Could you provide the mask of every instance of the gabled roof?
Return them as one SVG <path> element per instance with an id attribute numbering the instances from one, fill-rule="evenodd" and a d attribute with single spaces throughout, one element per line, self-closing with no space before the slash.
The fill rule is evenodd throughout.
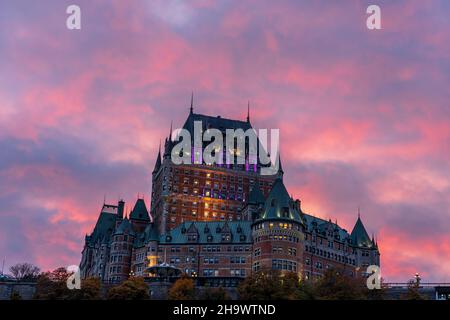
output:
<path id="1" fill-rule="evenodd" d="M 205 131 L 210 128 L 213 128 L 221 130 L 230 129 L 241 129 L 245 131 L 251 128 L 250 122 L 245 121 L 235 120 L 224 118 L 220 116 L 215 117 L 199 114 L 194 113 L 190 113 L 184 125 L 183 124 L 183 129 L 188 130 L 193 137 L 194 129 L 194 121 L 202 121 L 203 131 Z"/>
<path id="2" fill-rule="evenodd" d="M 249 194 L 248 203 L 251 204 L 264 204 L 266 200 L 260 188 L 259 182 L 257 179 L 256 182 L 253 186 L 252 189 Z"/>
<path id="3" fill-rule="evenodd" d="M 223 243 L 222 238 L 224 226 L 226 231 L 229 227 L 229 231 L 232 235 L 230 244 L 247 244 L 251 243 L 251 221 L 229 221 L 225 222 L 219 221 L 211 221 L 207 222 L 203 221 L 196 221 L 192 223 L 198 231 L 198 243 L 203 244 L 214 244 Z M 160 235 L 160 243 L 167 244 L 167 243 L 180 244 L 184 244 L 189 243 L 188 238 L 188 232 L 182 232 L 183 223 L 179 225 L 166 234 Z M 168 241 L 168 236 L 170 236 L 170 241 Z M 208 233 L 204 231 L 208 229 Z M 191 222 L 185 222 L 190 224 Z"/>
<path id="4" fill-rule="evenodd" d="M 372 242 L 359 216 L 351 233 L 352 244 L 362 247 L 372 247 Z"/>
<path id="5" fill-rule="evenodd" d="M 113 213 L 102 211 L 100 214 L 94 229 L 90 236 L 86 236 L 86 241 L 91 245 L 95 244 L 98 241 L 105 242 L 103 241 L 108 241 L 111 235 L 114 230 L 117 217 L 117 215 Z"/>
<path id="6" fill-rule="evenodd" d="M 306 229 L 307 231 L 311 232 L 314 230 L 319 233 L 323 235 L 326 235 L 326 231 L 331 227 L 336 231 L 339 236 L 340 240 L 345 240 L 350 238 L 350 234 L 344 229 L 340 227 L 337 223 L 333 223 L 329 221 L 320 218 L 304 213 L 303 214 L 303 219 L 305 223 Z"/>
<path id="7" fill-rule="evenodd" d="M 159 234 L 156 226 L 152 223 L 149 223 L 144 230 L 144 232 L 139 234 L 135 239 L 134 243 L 134 247 L 141 247 L 145 245 L 147 243 L 151 241 L 158 241 L 159 239 Z"/>
<path id="8" fill-rule="evenodd" d="M 290 197 L 282 180 L 281 177 L 277 177 L 269 194 L 266 200 L 263 212 L 260 219 L 261 219 L 293 220 L 303 224 L 301 213 L 298 209 L 294 201 Z"/>
<path id="9" fill-rule="evenodd" d="M 139 220 L 146 221 L 150 221 L 150 219 L 148 211 L 146 207 L 145 201 L 142 199 L 137 199 L 136 203 L 130 215 L 130 219 L 133 220 Z"/>
<path id="10" fill-rule="evenodd" d="M 198 230 L 195 225 L 193 221 L 187 230 L 187 233 L 197 233 L 198 235 Z"/>
<path id="11" fill-rule="evenodd" d="M 129 234 L 134 235 L 130 221 L 129 222 L 128 218 L 125 218 L 121 223 L 117 229 L 114 233 L 114 235 L 125 234 Z"/>

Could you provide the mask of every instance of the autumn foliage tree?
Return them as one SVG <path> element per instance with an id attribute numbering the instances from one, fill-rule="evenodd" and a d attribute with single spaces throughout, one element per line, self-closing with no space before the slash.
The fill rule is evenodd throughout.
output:
<path id="1" fill-rule="evenodd" d="M 301 282 L 297 274 L 292 272 L 282 274 L 280 271 L 267 269 L 254 273 L 245 279 L 238 287 L 238 292 L 241 300 L 289 300 L 303 298 L 308 300 L 309 296 L 306 285 Z"/>
<path id="2" fill-rule="evenodd" d="M 81 280 L 81 288 L 70 290 L 67 286 L 67 279 L 71 274 L 65 268 L 61 267 L 50 272 L 46 272 L 39 275 L 36 285 L 36 291 L 33 299 L 46 300 L 96 300 L 101 299 L 100 291 L 101 287 L 100 279 L 96 278 L 89 278 Z"/>
<path id="3" fill-rule="evenodd" d="M 324 300 L 358 300 L 367 298 L 367 288 L 364 283 L 364 279 L 360 278 L 354 278 L 347 275 L 339 269 L 328 269 L 314 286 L 314 295 L 317 299 Z"/>
<path id="4" fill-rule="evenodd" d="M 195 287 L 194 282 L 191 278 L 187 277 L 183 277 L 179 279 L 170 287 L 168 294 L 168 298 L 171 300 L 191 300 L 195 299 Z"/>
<path id="5" fill-rule="evenodd" d="M 107 298 L 111 300 L 143 300 L 150 299 L 148 286 L 145 282 L 143 277 L 132 277 L 118 285 L 113 287 L 108 291 Z"/>

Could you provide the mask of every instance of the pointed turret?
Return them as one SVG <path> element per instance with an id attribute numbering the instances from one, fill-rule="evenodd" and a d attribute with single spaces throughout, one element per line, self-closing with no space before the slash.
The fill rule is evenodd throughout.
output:
<path id="1" fill-rule="evenodd" d="M 159 169 L 161 166 L 162 161 L 161 158 L 161 144 L 160 142 L 158 154 L 155 164 L 154 168 L 153 173 L 156 173 Z"/>
<path id="2" fill-rule="evenodd" d="M 358 213 L 358 218 L 352 231 L 351 234 L 352 243 L 355 245 L 362 247 L 370 247 L 372 246 L 372 242 L 361 220 L 359 212 Z"/>
<path id="3" fill-rule="evenodd" d="M 293 220 L 298 222 L 303 223 L 302 217 L 297 205 L 290 197 L 283 182 L 282 178 L 278 176 L 275 181 L 271 190 L 265 202 L 264 209 L 261 216 L 261 219 L 278 219 Z"/>
<path id="4" fill-rule="evenodd" d="M 278 156 L 278 170 L 277 175 L 282 178 L 284 174 L 284 172 L 282 166 L 281 158 L 281 154 L 279 151 Z"/>
<path id="5" fill-rule="evenodd" d="M 172 142 L 172 136 L 173 128 L 172 130 L 173 125 L 173 121 L 171 121 L 170 127 L 168 140 L 171 142 Z"/>
<path id="6" fill-rule="evenodd" d="M 266 203 L 265 202 L 265 198 L 260 188 L 260 185 L 258 180 L 257 179 L 252 189 L 249 194 L 248 203 L 257 205 Z"/>
<path id="7" fill-rule="evenodd" d="M 121 223 L 117 229 L 114 233 L 115 235 L 122 234 L 132 234 L 134 235 L 131 224 L 128 218 L 125 218 Z"/>
<path id="8" fill-rule="evenodd" d="M 250 102 L 248 101 L 247 119 L 246 118 L 247 123 L 250 123 Z"/>
<path id="9" fill-rule="evenodd" d="M 136 203 L 130 215 L 130 220 L 135 220 L 150 221 L 150 219 L 147 208 L 144 200 L 139 198 L 136 202 Z"/>

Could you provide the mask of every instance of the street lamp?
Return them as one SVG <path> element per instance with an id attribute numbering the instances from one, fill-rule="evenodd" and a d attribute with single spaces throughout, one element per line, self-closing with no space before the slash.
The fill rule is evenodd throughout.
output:
<path id="1" fill-rule="evenodd" d="M 418 274 L 420 273 L 416 273 L 415 275 L 416 285 L 419 286 L 421 279 L 420 275 Z"/>

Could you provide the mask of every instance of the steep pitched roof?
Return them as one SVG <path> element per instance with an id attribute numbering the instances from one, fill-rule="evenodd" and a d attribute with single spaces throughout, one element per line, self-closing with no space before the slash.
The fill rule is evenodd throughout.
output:
<path id="1" fill-rule="evenodd" d="M 114 235 L 125 234 L 129 234 L 134 235 L 130 221 L 129 222 L 128 218 L 125 218 L 121 223 L 117 229 L 114 233 Z"/>
<path id="2" fill-rule="evenodd" d="M 296 206 L 294 202 L 289 195 L 283 182 L 280 176 L 275 181 L 271 190 L 266 200 L 263 212 L 260 218 L 265 220 L 270 219 L 274 219 L 293 220 L 303 224 L 301 213 Z"/>
<path id="3" fill-rule="evenodd" d="M 145 201 L 142 199 L 137 199 L 137 200 L 133 209 L 130 215 L 130 219 L 133 220 L 137 220 L 150 221 L 150 219 L 148 211 L 146 207 Z"/>
<path id="4" fill-rule="evenodd" d="M 221 130 L 230 129 L 241 129 L 245 131 L 251 128 L 251 126 L 249 122 L 224 118 L 218 116 L 216 117 L 194 113 L 190 113 L 184 125 L 183 124 L 183 129 L 188 130 L 193 137 L 194 129 L 194 121 L 202 121 L 203 132 L 210 128 L 213 128 Z"/>
<path id="5" fill-rule="evenodd" d="M 330 226 L 330 221 L 325 220 L 305 213 L 303 213 L 303 219 L 305 223 L 306 229 L 308 231 L 316 230 L 316 232 L 318 232 L 324 235 L 325 235 L 327 230 Z M 339 236 L 340 240 L 345 240 L 350 238 L 350 234 L 344 229 L 338 225 L 334 223 L 331 223 L 333 228 L 335 229 Z"/>
<path id="6" fill-rule="evenodd" d="M 161 147 L 159 147 L 158 155 L 157 157 L 153 171 L 153 173 L 156 173 L 159 169 L 161 166 Z"/>
<path id="7" fill-rule="evenodd" d="M 117 218 L 116 214 L 111 212 L 111 209 L 118 208 L 111 205 L 104 205 L 98 219 L 93 231 L 90 236 L 87 236 L 86 239 L 90 245 L 94 244 L 98 241 L 105 242 L 103 241 L 108 241 L 115 227 L 115 223 Z"/>
<path id="8" fill-rule="evenodd" d="M 248 203 L 251 204 L 264 204 L 266 200 L 260 188 L 259 181 L 257 180 L 249 194 Z"/>
<path id="9" fill-rule="evenodd" d="M 352 244 L 363 247 L 372 247 L 372 242 L 359 216 L 351 233 Z"/>
<path id="10" fill-rule="evenodd" d="M 207 222 L 201 221 L 192 222 L 198 231 L 198 243 L 203 244 L 207 244 L 222 243 L 222 231 L 224 227 L 227 232 L 229 232 L 233 235 L 229 243 L 236 244 L 246 244 L 251 243 L 251 221 L 229 221 L 225 222 L 217 221 L 211 221 Z M 182 232 L 182 228 L 183 224 L 179 224 L 179 225 L 166 234 L 160 235 L 160 242 L 163 243 L 184 244 L 188 243 L 188 236 L 189 232 Z M 169 235 L 170 240 L 167 239 Z M 185 223 L 191 223 L 190 221 Z"/>

